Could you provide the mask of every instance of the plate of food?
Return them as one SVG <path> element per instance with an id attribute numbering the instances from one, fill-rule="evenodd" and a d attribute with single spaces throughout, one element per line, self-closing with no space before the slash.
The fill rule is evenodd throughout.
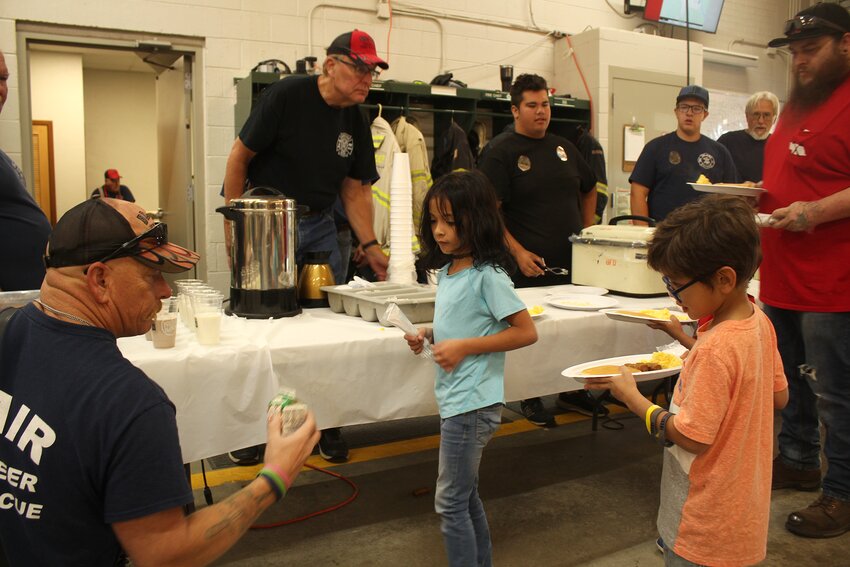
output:
<path id="1" fill-rule="evenodd" d="M 649 322 L 658 321 L 670 321 L 670 316 L 675 316 L 681 323 L 690 323 L 695 321 L 682 311 L 673 310 L 666 308 L 660 309 L 649 309 L 637 310 L 615 309 L 604 309 L 600 311 L 610 318 L 617 321 L 640 323 L 644 324 Z"/>
<path id="2" fill-rule="evenodd" d="M 729 195 L 756 197 L 765 192 L 766 190 L 762 188 L 736 184 L 726 184 L 722 183 L 716 184 L 695 182 L 697 183 L 689 183 L 696 191 L 711 193 L 717 193 Z"/>
<path id="3" fill-rule="evenodd" d="M 557 308 L 570 310 L 593 311 L 601 309 L 615 307 L 619 305 L 617 300 L 606 296 L 583 294 L 558 294 L 547 297 L 546 302 L 550 305 Z"/>
<path id="4" fill-rule="evenodd" d="M 532 319 L 539 318 L 545 314 L 545 308 L 540 305 L 534 305 L 526 307 Z"/>
<path id="5" fill-rule="evenodd" d="M 641 354 L 616 357 L 598 360 L 575 365 L 562 371 L 561 375 L 583 382 L 590 378 L 609 377 L 619 374 L 621 366 L 631 367 L 636 381 L 647 381 L 666 377 L 680 372 L 682 367 L 682 359 L 673 354 L 665 352 L 656 352 L 649 354 Z"/>

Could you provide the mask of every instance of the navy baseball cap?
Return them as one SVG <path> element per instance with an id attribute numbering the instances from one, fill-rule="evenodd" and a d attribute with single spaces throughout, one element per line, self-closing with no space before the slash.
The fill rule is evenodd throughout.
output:
<path id="1" fill-rule="evenodd" d="M 375 44 L 373 39 L 365 32 L 356 29 L 351 32 L 344 33 L 333 40 L 331 44 L 327 49 L 327 55 L 338 54 L 346 55 L 355 62 L 358 62 L 370 67 L 378 66 L 385 70 L 388 69 L 388 64 L 377 55 Z"/>
<path id="2" fill-rule="evenodd" d="M 800 11 L 794 17 L 786 22 L 784 31 L 785 37 L 775 38 L 768 43 L 769 47 L 777 47 L 786 45 L 793 41 L 809 39 L 826 35 L 842 35 L 850 32 L 850 12 L 845 8 L 837 4 L 829 3 L 820 3 Z"/>
<path id="3" fill-rule="evenodd" d="M 689 98 L 695 98 L 700 100 L 705 104 L 706 108 L 709 106 L 709 94 L 708 90 L 701 86 L 697 85 L 689 85 L 682 88 L 679 93 L 676 100 L 677 105 L 682 99 Z"/>

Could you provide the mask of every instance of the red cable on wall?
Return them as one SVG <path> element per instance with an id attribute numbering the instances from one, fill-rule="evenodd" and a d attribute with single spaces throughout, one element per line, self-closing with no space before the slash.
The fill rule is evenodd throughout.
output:
<path id="1" fill-rule="evenodd" d="M 390 38 L 392 30 L 393 18 L 393 11 L 391 3 L 391 0 L 387 0 L 387 4 L 389 9 L 389 27 L 387 37 L 387 50 L 386 61 L 389 66 L 390 59 Z"/>
<path id="2" fill-rule="evenodd" d="M 593 108 L 594 110 L 593 99 L 584 76 L 576 54 L 571 42 L 569 34 L 564 36 L 569 46 L 571 55 L 578 71 L 588 97 L 590 108 L 590 132 L 595 136 L 599 137 L 594 128 L 595 122 Z"/>

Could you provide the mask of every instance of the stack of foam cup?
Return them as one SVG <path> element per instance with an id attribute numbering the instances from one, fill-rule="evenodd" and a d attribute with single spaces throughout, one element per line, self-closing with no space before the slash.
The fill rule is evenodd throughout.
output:
<path id="1" fill-rule="evenodd" d="M 408 153 L 395 153 L 394 158 L 390 186 L 390 253 L 388 273 L 388 280 L 395 283 L 410 284 L 416 282 L 413 247 L 413 239 L 414 233 L 412 213 L 412 186 Z"/>

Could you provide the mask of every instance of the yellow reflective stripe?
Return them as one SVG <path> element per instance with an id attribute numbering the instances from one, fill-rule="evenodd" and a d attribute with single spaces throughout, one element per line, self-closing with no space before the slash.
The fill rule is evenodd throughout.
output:
<path id="1" fill-rule="evenodd" d="M 596 191 L 606 196 L 610 195 L 609 194 L 607 185 L 602 183 L 597 183 L 596 186 Z"/>
<path id="2" fill-rule="evenodd" d="M 390 196 L 386 192 L 380 191 L 377 187 L 373 185 L 372 188 L 372 192 L 373 200 L 378 204 L 385 208 L 389 209 L 390 205 Z"/>
<path id="3" fill-rule="evenodd" d="M 385 163 L 386 157 L 384 154 L 375 154 L 375 159 L 377 168 L 378 167 L 383 167 L 384 163 Z"/>

